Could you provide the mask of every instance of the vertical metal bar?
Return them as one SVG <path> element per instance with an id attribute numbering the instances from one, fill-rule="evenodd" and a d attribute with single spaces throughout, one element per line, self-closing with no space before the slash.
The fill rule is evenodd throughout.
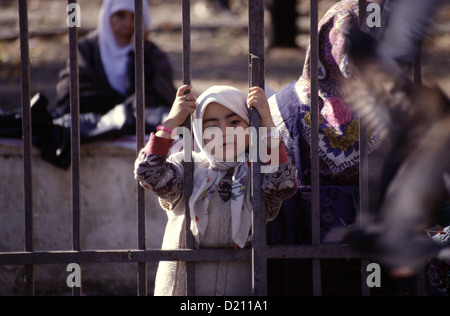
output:
<path id="1" fill-rule="evenodd" d="M 363 31 L 367 26 L 366 20 L 367 18 L 367 0 L 359 0 L 359 4 L 358 2 L 359 8 L 359 26 Z"/>
<path id="2" fill-rule="evenodd" d="M 367 131 L 365 127 L 359 122 L 359 148 L 360 154 L 359 179 L 360 185 L 360 215 L 362 220 L 368 215 L 369 205 L 369 198 L 368 175 L 368 152 Z M 359 26 L 363 31 L 366 27 L 366 13 L 367 5 L 366 0 L 359 0 Z"/>
<path id="3" fill-rule="evenodd" d="M 192 117 L 189 115 L 184 124 L 185 130 L 189 131 L 188 135 L 183 135 L 184 141 L 184 180 L 185 202 L 185 227 L 186 249 L 194 249 L 194 238 L 190 229 L 191 218 L 190 213 L 189 199 L 192 194 L 193 186 L 193 173 L 192 150 Z M 191 28 L 190 5 L 190 0 L 182 0 L 182 22 L 183 44 L 182 71 L 183 83 L 187 85 L 191 85 L 191 64 L 190 60 L 191 50 Z M 187 287 L 186 292 L 188 296 L 195 296 L 195 265 L 191 262 L 186 262 L 187 276 Z M 190 91 L 185 92 L 189 93 Z"/>
<path id="4" fill-rule="evenodd" d="M 144 33 L 143 12 L 144 8 L 143 4 L 143 0 L 135 0 L 135 90 L 136 112 L 136 127 L 137 153 L 145 144 L 145 103 L 144 82 L 145 78 L 144 67 Z M 137 202 L 138 248 L 140 250 L 146 250 L 146 223 L 145 200 L 145 190 L 137 183 Z M 138 296 L 147 296 L 147 262 L 138 262 Z"/>
<path id="5" fill-rule="evenodd" d="M 367 131 L 359 118 L 359 154 L 360 156 L 359 173 L 360 207 L 360 221 L 362 222 L 369 216 L 369 191 L 368 170 L 369 172 L 368 163 L 368 150 Z M 361 285 L 362 295 L 366 296 L 370 295 L 370 289 L 366 283 L 366 268 L 369 263 L 369 259 L 361 259 Z M 364 31 L 367 27 L 367 23 L 366 19 L 367 15 L 367 4 L 366 0 L 359 0 L 359 28 Z"/>
<path id="6" fill-rule="evenodd" d="M 310 43 L 311 65 L 311 151 L 311 193 L 312 199 L 311 204 L 312 246 L 320 246 L 320 183 L 319 154 L 318 150 L 319 142 L 319 118 L 318 95 L 318 8 L 318 0 L 310 0 L 310 22 L 311 36 Z M 320 259 L 313 258 L 312 262 L 313 274 L 313 294 L 318 296 L 321 295 L 321 264 Z"/>
<path id="7" fill-rule="evenodd" d="M 28 15 L 27 11 L 28 9 L 26 0 L 18 0 L 19 10 L 20 38 L 21 68 L 21 95 L 22 117 L 23 163 L 24 177 L 23 176 L 24 186 L 24 199 L 25 221 L 25 252 L 33 252 L 33 219 L 32 196 L 32 163 L 31 159 L 32 141 L 32 137 L 30 101 L 30 65 L 29 42 Z M 34 295 L 34 265 L 25 265 L 25 277 L 26 293 L 30 296 Z"/>
<path id="8" fill-rule="evenodd" d="M 182 21 L 183 43 L 183 61 L 182 71 L 183 83 L 189 85 L 191 84 L 191 62 L 190 58 L 191 52 L 191 28 L 190 5 L 190 0 L 182 0 Z"/>
<path id="9" fill-rule="evenodd" d="M 253 286 L 253 292 L 255 296 L 260 296 L 267 295 L 267 258 L 265 254 L 266 242 L 266 228 L 265 215 L 261 211 L 261 196 L 260 192 L 261 184 L 261 168 L 259 156 L 260 155 L 256 154 L 256 161 L 252 161 L 251 166 L 251 176 L 252 210 L 253 208 L 252 217 L 253 236 L 252 245 L 252 264 Z M 260 136 L 259 129 L 259 114 L 256 109 L 251 109 L 251 120 L 250 125 L 255 132 L 251 138 L 250 145 L 256 153 L 260 152 L 259 143 Z M 256 56 L 252 56 L 250 65 L 251 71 L 251 86 L 260 86 L 260 58 Z"/>
<path id="10" fill-rule="evenodd" d="M 265 0 L 249 0 L 249 63 L 251 66 L 251 61 L 252 55 L 259 58 L 259 66 L 258 79 L 254 83 L 250 77 L 252 74 L 250 69 L 249 76 L 249 86 L 258 86 L 264 89 L 265 85 L 265 45 L 264 16 L 264 12 Z"/>
<path id="11" fill-rule="evenodd" d="M 265 214 L 261 214 L 261 197 L 260 193 L 261 183 L 261 168 L 259 156 L 259 114 L 256 109 L 251 109 L 251 120 L 250 125 L 253 131 L 257 134 L 252 136 L 250 145 L 257 152 L 256 161 L 252 161 L 251 167 L 252 203 L 253 230 L 252 251 L 252 260 L 253 292 L 254 296 L 262 296 L 267 295 L 267 258 L 265 254 L 266 242 L 266 229 Z M 264 20 L 264 0 L 249 0 L 249 52 L 250 74 L 249 83 L 250 87 L 258 86 L 264 89 L 264 51 L 265 47 Z"/>
<path id="12" fill-rule="evenodd" d="M 71 120 L 71 153 L 72 175 L 72 247 L 74 251 L 81 251 L 80 224 L 80 143 L 79 102 L 79 79 L 78 56 L 78 30 L 76 26 L 69 27 L 69 53 L 70 75 L 70 98 Z M 73 287 L 73 296 L 81 296 L 81 288 Z M 68 4 L 76 4 L 77 0 L 68 0 Z"/>

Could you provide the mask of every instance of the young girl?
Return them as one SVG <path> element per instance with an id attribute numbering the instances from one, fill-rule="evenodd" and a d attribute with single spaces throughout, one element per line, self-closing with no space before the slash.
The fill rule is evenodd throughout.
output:
<path id="1" fill-rule="evenodd" d="M 249 244 L 252 220 L 251 211 L 250 168 L 248 162 L 237 158 L 248 157 L 248 136 L 243 135 L 245 139 L 245 150 L 240 150 L 238 144 L 239 132 L 232 137 L 226 136 L 236 129 L 246 130 L 249 125 L 249 108 L 254 107 L 260 114 L 260 126 L 269 128 L 274 127 L 270 113 L 269 106 L 263 90 L 256 87 L 251 89 L 248 97 L 237 89 L 225 86 L 215 86 L 204 92 L 198 99 L 191 93 L 184 94 L 193 87 L 185 85 L 178 90 L 177 97 L 167 118 L 158 129 L 156 134 L 152 133 L 148 144 L 140 152 L 135 165 L 135 176 L 143 187 L 154 191 L 169 216 L 162 249 L 179 249 L 185 247 L 185 204 L 184 199 L 188 198 L 192 221 L 190 227 L 199 248 L 220 248 L 245 247 Z M 195 262 L 195 295 L 226 295 L 240 296 L 252 294 L 251 262 Z M 277 139 L 271 138 L 271 147 L 279 151 L 279 164 L 276 172 L 263 175 L 261 189 L 262 209 L 266 214 L 267 221 L 273 220 L 277 216 L 282 200 L 291 197 L 297 190 L 297 171 L 287 156 L 283 144 Z M 171 134 L 174 129 L 181 125 L 190 114 L 194 114 L 195 121 L 193 125 L 194 137 L 199 150 L 193 153 L 194 158 L 193 191 L 192 196 L 185 197 L 183 193 L 183 151 L 168 156 L 172 143 Z M 156 278 L 155 295 L 186 295 L 186 269 L 185 262 L 160 262 Z M 223 137 L 223 141 L 218 142 L 222 146 L 216 146 L 210 150 L 208 144 L 213 140 L 202 135 L 216 130 L 215 137 Z"/>

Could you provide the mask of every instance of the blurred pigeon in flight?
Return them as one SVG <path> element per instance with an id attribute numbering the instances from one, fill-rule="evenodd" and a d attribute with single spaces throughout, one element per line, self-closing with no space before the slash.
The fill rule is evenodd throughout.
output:
<path id="1" fill-rule="evenodd" d="M 378 186 L 379 190 L 374 217 L 357 229 L 348 232 L 343 239 L 343 243 L 350 243 L 358 249 L 397 267 L 409 267 L 413 271 L 422 267 L 429 258 L 436 257 L 449 259 L 449 249 L 439 249 L 425 233 L 425 229 L 435 224 L 437 210 L 450 201 L 450 99 L 437 87 L 429 87 L 416 85 L 405 75 L 396 61 L 405 60 L 418 51 L 418 45 L 427 34 L 432 17 L 444 0 L 398 0 L 390 2 L 389 21 L 378 40 L 356 28 L 349 30 L 347 36 L 350 49 L 349 57 L 352 65 L 352 78 L 342 84 L 348 90 L 349 102 L 359 114 L 362 123 L 381 139 L 380 149 L 384 151 L 384 158 L 381 162 Z"/>

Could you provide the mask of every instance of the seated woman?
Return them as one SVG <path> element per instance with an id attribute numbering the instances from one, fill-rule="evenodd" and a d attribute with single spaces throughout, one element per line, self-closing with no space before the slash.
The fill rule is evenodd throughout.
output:
<path id="1" fill-rule="evenodd" d="M 78 60 L 79 66 L 80 94 L 80 113 L 86 113 L 91 112 L 104 114 L 134 94 L 134 1 L 104 0 L 100 12 L 97 30 L 80 40 Z M 159 106 L 166 106 L 169 110 L 176 93 L 173 83 L 173 71 L 169 59 L 166 54 L 151 41 L 145 40 L 144 49 L 145 93 L 146 107 L 151 108 Z M 69 101 L 69 65 L 60 74 L 60 80 L 57 86 L 57 112 L 62 115 L 70 112 Z M 145 34 L 148 34 L 150 26 L 150 17 L 148 3 L 144 0 L 144 20 Z"/>
<path id="2" fill-rule="evenodd" d="M 134 16 L 134 1 L 104 0 L 100 11 L 98 29 L 79 41 L 78 48 L 79 84 L 80 119 L 80 139 L 81 143 L 135 133 L 135 101 Z M 42 151 L 41 158 L 63 169 L 70 167 L 70 67 L 68 63 L 66 68 L 61 71 L 57 89 L 57 98 L 56 111 L 52 115 L 46 111 L 46 97 L 41 94 L 38 100 L 32 103 L 33 143 Z M 170 110 L 172 102 L 177 92 L 173 84 L 173 71 L 168 56 L 150 40 L 144 40 L 145 106 L 146 133 L 154 132 L 158 124 Z M 150 22 L 149 4 L 144 0 L 144 20 L 145 36 L 149 34 Z"/>

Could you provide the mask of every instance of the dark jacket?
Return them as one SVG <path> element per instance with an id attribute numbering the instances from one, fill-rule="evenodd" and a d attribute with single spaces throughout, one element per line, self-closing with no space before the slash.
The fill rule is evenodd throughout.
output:
<path id="1" fill-rule="evenodd" d="M 91 112 L 104 114 L 119 104 L 123 103 L 129 96 L 124 96 L 112 88 L 108 81 L 101 59 L 99 46 L 98 33 L 94 32 L 79 41 L 78 52 L 80 107 L 80 113 L 86 113 Z M 144 49 L 145 81 L 145 103 L 147 108 L 161 106 L 171 107 L 176 94 L 176 90 L 173 84 L 173 71 L 168 56 L 153 43 L 149 41 L 145 41 Z M 60 116 L 70 112 L 69 99 L 70 101 L 69 84 L 69 62 L 66 68 L 60 72 L 60 77 L 57 87 L 57 111 Z"/>

